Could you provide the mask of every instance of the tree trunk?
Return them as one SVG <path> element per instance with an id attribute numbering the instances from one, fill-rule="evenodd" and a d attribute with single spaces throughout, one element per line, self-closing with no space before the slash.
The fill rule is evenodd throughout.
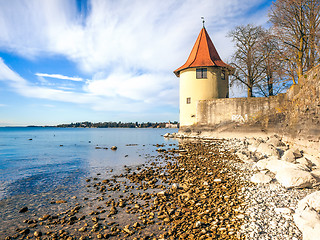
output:
<path id="1" fill-rule="evenodd" d="M 268 95 L 271 96 L 275 95 L 273 93 L 273 77 L 269 75 L 270 76 L 267 76 L 268 91 Z"/>

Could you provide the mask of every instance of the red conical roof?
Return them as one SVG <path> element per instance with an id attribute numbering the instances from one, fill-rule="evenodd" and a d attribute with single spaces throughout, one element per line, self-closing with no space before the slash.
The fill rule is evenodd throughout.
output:
<path id="1" fill-rule="evenodd" d="M 234 68 L 229 65 L 225 63 L 221 60 L 219 55 L 214 46 L 205 28 L 203 27 L 200 32 L 191 52 L 185 64 L 183 65 L 179 68 L 174 71 L 174 72 L 178 78 L 180 74 L 180 71 L 188 68 L 197 67 L 206 67 L 215 66 L 224 67 L 229 69 L 231 70 Z"/>

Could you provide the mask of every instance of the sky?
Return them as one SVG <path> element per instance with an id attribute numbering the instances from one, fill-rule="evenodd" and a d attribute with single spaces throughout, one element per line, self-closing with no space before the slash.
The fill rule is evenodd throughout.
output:
<path id="1" fill-rule="evenodd" d="M 268 20 L 268 10 L 272 4 L 272 0 L 125 0 L 0 0 L 0 126 L 53 125 L 64 123 L 87 121 L 96 122 L 114 121 L 131 122 L 155 122 L 179 120 L 179 80 L 172 72 L 185 63 L 202 27 L 201 17 L 205 17 L 205 26 L 222 60 L 228 63 L 235 47 L 226 34 L 236 26 L 246 24 L 266 25 Z M 231 96 L 241 96 L 243 89 L 231 89 Z"/>

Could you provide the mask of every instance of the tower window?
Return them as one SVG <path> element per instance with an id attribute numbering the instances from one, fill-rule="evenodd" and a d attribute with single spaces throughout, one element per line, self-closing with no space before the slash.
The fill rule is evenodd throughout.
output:
<path id="1" fill-rule="evenodd" d="M 191 98 L 189 96 L 187 99 L 186 97 L 186 102 L 187 104 L 191 104 Z"/>
<path id="2" fill-rule="evenodd" d="M 225 80 L 225 71 L 221 71 L 221 80 Z"/>
<path id="3" fill-rule="evenodd" d="M 206 79 L 207 77 L 207 68 L 197 68 L 196 71 L 196 78 L 199 79 Z"/>

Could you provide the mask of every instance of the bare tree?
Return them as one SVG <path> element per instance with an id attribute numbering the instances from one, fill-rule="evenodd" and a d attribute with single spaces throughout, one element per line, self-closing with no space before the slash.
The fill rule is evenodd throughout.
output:
<path id="1" fill-rule="evenodd" d="M 259 43 L 261 39 L 264 34 L 264 31 L 261 26 L 256 26 L 249 24 L 245 26 L 238 26 L 233 30 L 228 33 L 228 37 L 232 38 L 232 40 L 235 44 L 236 48 L 236 51 L 232 57 L 232 61 L 231 65 L 236 68 L 235 72 L 233 75 L 233 81 L 239 82 L 243 84 L 247 87 L 247 97 L 253 97 L 253 89 L 263 78 L 263 71 L 261 67 L 262 62 L 265 60 L 265 56 L 260 54 Z"/>
<path id="2" fill-rule="evenodd" d="M 318 62 L 319 56 L 317 58 L 317 44 L 319 44 L 320 5 L 320 0 L 276 0 L 273 4 L 269 14 L 271 23 L 273 24 L 273 29 L 276 33 L 277 37 L 282 41 L 281 50 L 279 56 L 279 60 L 286 62 L 288 76 L 291 76 L 293 83 L 296 84 L 306 70 L 308 70 L 314 66 Z"/>
<path id="3" fill-rule="evenodd" d="M 260 82 L 256 84 L 255 93 L 257 95 L 262 95 L 266 97 L 275 95 L 287 88 L 288 88 L 288 80 L 285 76 L 284 67 L 284 62 L 279 60 L 280 46 L 278 39 L 272 32 L 271 30 L 264 30 L 263 34 L 260 39 L 259 43 L 258 48 L 259 53 L 263 59 L 259 68 L 262 73 L 263 78 Z"/>

